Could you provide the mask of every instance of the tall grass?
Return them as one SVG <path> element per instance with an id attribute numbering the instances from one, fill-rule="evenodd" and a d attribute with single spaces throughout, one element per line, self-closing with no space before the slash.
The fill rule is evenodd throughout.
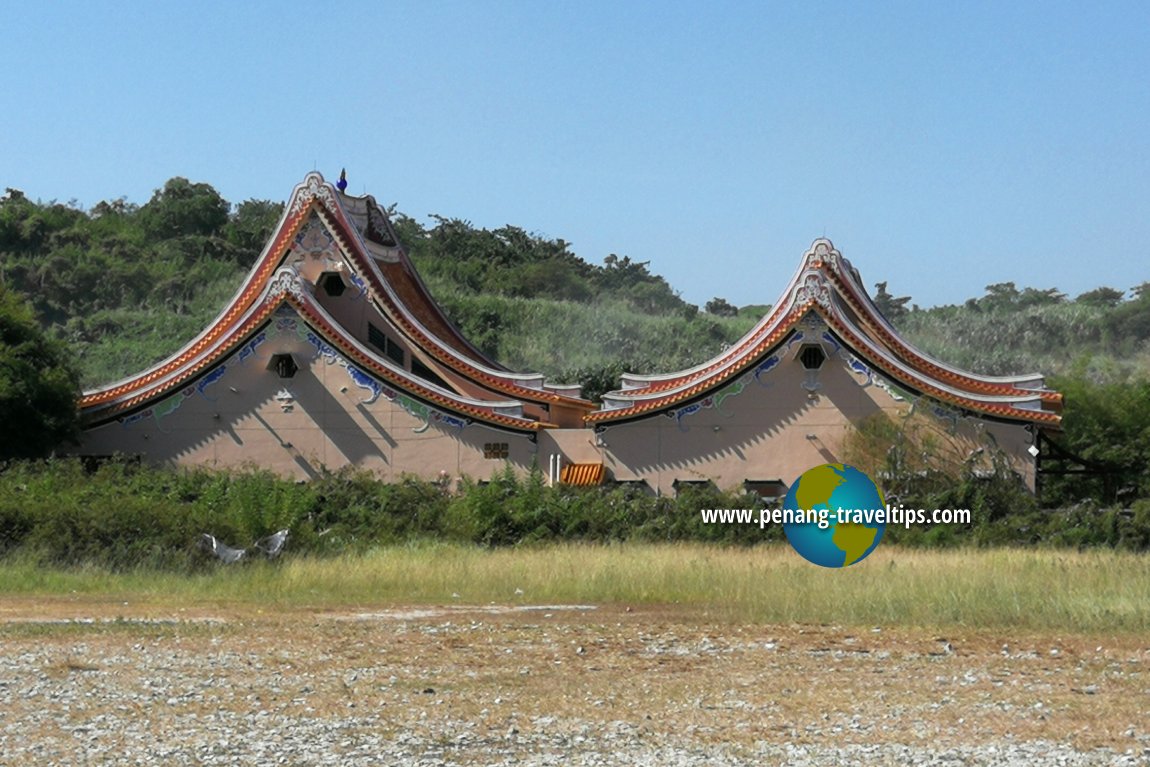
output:
<path id="1" fill-rule="evenodd" d="M 1072 374 L 1102 381 L 1121 381 L 1131 377 L 1145 377 L 1150 367 L 1150 351 L 1144 338 L 1115 336 L 1107 324 L 1116 310 L 1077 302 L 1019 307 L 989 311 L 970 305 L 944 306 L 911 312 L 898 320 L 898 328 L 910 342 L 954 366 L 986 374 L 1015 374 L 1039 372 L 1046 374 Z"/>
<path id="2" fill-rule="evenodd" d="M 668 371 L 690 366 L 713 356 L 751 327 L 755 320 L 743 317 L 721 318 L 702 313 L 640 312 L 622 299 L 604 298 L 588 303 L 548 299 L 466 294 L 459 291 L 443 290 L 435 294 L 469 339 L 512 368 L 539 371 L 555 378 L 576 370 L 625 363 L 646 368 L 640 372 Z"/>
<path id="3" fill-rule="evenodd" d="M 140 371 L 172 354 L 192 339 L 211 321 L 230 298 L 242 281 L 244 272 L 233 267 L 228 271 L 223 265 L 211 263 L 222 273 L 195 287 L 195 295 L 178 311 L 146 305 L 126 305 L 71 318 L 65 326 L 56 328 L 56 334 L 71 345 L 82 373 L 82 385 L 86 388 L 103 385 Z"/>
<path id="4" fill-rule="evenodd" d="M 441 544 L 390 547 L 332 558 L 298 557 L 277 563 L 218 568 L 194 575 L 142 571 L 115 573 L 100 568 L 46 569 L 16 558 L 0 563 L 0 595 L 90 594 L 167 606 L 233 603 L 271 608 L 365 608 L 399 604 L 511 604 L 678 605 L 705 612 L 713 618 L 769 623 L 813 623 L 858 626 L 954 627 L 1080 632 L 1142 632 L 1150 630 L 1150 560 L 1144 555 L 1109 551 L 1061 552 L 1010 549 L 922 551 L 883 546 L 862 563 L 838 571 L 808 564 L 783 544 L 743 548 L 696 544 L 551 545 L 533 548 L 498 549 Z"/>

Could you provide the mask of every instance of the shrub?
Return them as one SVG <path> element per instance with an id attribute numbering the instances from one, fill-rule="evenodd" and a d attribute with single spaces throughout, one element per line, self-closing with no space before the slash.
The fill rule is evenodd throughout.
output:
<path id="1" fill-rule="evenodd" d="M 95 564 L 117 570 L 147 567 L 191 571 L 215 564 L 197 545 L 201 533 L 210 533 L 229 545 L 243 547 L 282 528 L 292 531 L 287 553 L 326 555 L 434 538 L 494 547 L 561 541 L 608 542 L 701 541 L 725 545 L 749 545 L 783 538 L 781 526 L 703 524 L 700 508 L 759 508 L 758 498 L 709 486 L 684 488 L 677 497 L 659 497 L 622 487 L 548 487 L 538 471 L 522 477 L 508 467 L 485 482 L 467 481 L 453 494 L 441 485 L 412 478 L 384 484 L 362 469 L 343 469 L 302 485 L 256 469 L 232 472 L 152 468 L 114 460 L 88 472 L 78 459 L 13 463 L 0 473 L 0 556 L 28 556 L 55 567 Z M 1139 501 L 1127 510 L 1084 504 L 1062 510 L 1041 510 L 1013 475 L 970 476 L 946 486 L 934 484 L 918 496 L 902 502 L 906 508 L 971 508 L 976 514 L 970 526 L 888 527 L 887 540 L 909 546 L 1099 546 L 1141 551 L 1150 550 L 1150 501 Z"/>

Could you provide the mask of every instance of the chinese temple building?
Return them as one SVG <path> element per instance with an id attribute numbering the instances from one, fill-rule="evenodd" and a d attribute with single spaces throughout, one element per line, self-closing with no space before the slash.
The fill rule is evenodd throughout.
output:
<path id="1" fill-rule="evenodd" d="M 715 358 L 689 369 L 661 375 L 630 375 L 598 405 L 582 398 L 578 387 L 552 384 L 537 374 L 511 372 L 487 357 L 459 333 L 430 296 L 397 238 L 386 213 L 371 196 L 351 197 L 313 172 L 294 190 L 276 230 L 240 289 L 214 321 L 175 355 L 132 377 L 82 395 L 84 430 L 79 454 L 141 456 L 153 463 L 223 467 L 256 466 L 303 479 L 350 464 L 369 469 L 386 481 L 410 474 L 428 479 L 487 478 L 508 464 L 524 473 L 538 466 L 555 483 L 627 482 L 667 494 L 687 483 L 712 482 L 723 488 L 741 486 L 774 496 L 810 466 L 843 460 L 850 434 L 876 414 L 902 423 L 914 418 L 956 457 L 976 456 L 989 443 L 1033 486 L 1039 431 L 1059 429 L 1061 395 L 1044 387 L 1042 376 L 988 377 L 957 370 L 909 346 L 883 317 L 865 291 L 858 273 L 825 238 L 814 241 L 776 305 L 750 332 Z"/>

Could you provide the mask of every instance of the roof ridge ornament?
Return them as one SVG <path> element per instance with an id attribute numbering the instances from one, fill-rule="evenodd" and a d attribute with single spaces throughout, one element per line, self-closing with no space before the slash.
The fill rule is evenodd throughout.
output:
<path id="1" fill-rule="evenodd" d="M 289 294 L 297 298 L 303 298 L 304 289 L 303 281 L 297 270 L 291 266 L 284 266 L 278 270 L 268 284 L 268 297 Z"/>
<path id="2" fill-rule="evenodd" d="M 826 272 L 840 272 L 842 261 L 841 255 L 830 240 L 824 237 L 816 239 L 804 255 L 802 271 L 794 295 L 795 304 L 804 305 L 814 302 L 829 310 L 831 302 L 831 289 Z"/>
<path id="3" fill-rule="evenodd" d="M 842 256 L 830 240 L 824 237 L 815 240 L 805 255 L 806 267 L 812 269 L 827 267 L 835 271 L 839 270 L 841 266 Z"/>
<path id="4" fill-rule="evenodd" d="M 800 285 L 795 292 L 795 303 L 799 305 L 806 305 L 812 302 L 816 303 L 825 308 L 829 309 L 831 300 L 830 287 L 825 274 L 820 270 L 810 269 L 802 276 Z"/>
<path id="5" fill-rule="evenodd" d="M 289 216 L 298 215 L 312 200 L 319 199 L 328 209 L 333 209 L 335 204 L 334 192 L 332 186 L 326 182 L 319 172 L 313 171 L 306 175 L 304 181 L 296 187 L 289 210 Z"/>

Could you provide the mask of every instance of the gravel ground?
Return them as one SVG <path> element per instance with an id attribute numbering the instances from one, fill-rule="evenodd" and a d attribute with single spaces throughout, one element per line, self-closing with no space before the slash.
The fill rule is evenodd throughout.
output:
<path id="1" fill-rule="evenodd" d="M 942 637 L 932 632 L 875 628 L 744 626 L 671 610 L 575 607 L 437 608 L 336 614 L 302 610 L 268 617 L 256 612 L 163 616 L 146 607 L 83 604 L 49 608 L 0 602 L 0 765 L 710 765 L 1150 765 L 1150 679 L 1145 638 L 1011 637 L 981 632 Z"/>

